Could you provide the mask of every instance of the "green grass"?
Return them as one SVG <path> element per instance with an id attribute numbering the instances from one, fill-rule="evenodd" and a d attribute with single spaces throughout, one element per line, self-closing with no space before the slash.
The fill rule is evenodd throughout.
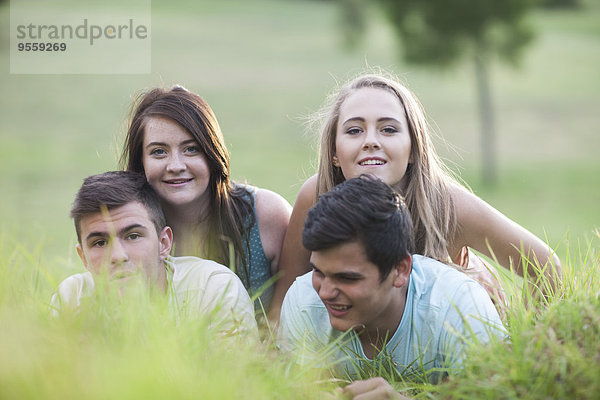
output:
<path id="1" fill-rule="evenodd" d="M 0 262 L 0 323 L 3 328 L 0 332 L 0 399 L 42 398 L 53 399 L 84 398 L 95 399 L 118 398 L 202 398 L 213 399 L 236 398 L 284 398 L 297 399 L 314 398 L 317 390 L 314 385 L 301 385 L 291 372 L 289 362 L 277 356 L 270 344 L 257 344 L 244 338 L 238 340 L 218 338 L 207 329 L 203 320 L 174 320 L 164 298 L 144 295 L 145 291 L 128 292 L 122 297 L 107 294 L 88 304 L 76 315 L 50 316 L 48 293 L 55 287 L 54 274 L 36 263 L 37 252 L 28 253 L 5 236 L 0 239 L 0 249 L 5 257 Z"/>
<path id="2" fill-rule="evenodd" d="M 62 266 L 58 264 L 40 265 L 39 260 L 43 242 L 27 250 L 5 234 L 0 239 L 0 250 L 4 256 L 0 261 L 0 376 L 0 398 L 37 398 L 180 398 L 279 398 L 292 399 L 321 398 L 346 380 L 333 379 L 326 371 L 296 366 L 274 348 L 272 339 L 258 345 L 241 337 L 240 341 L 220 339 L 207 329 L 203 320 L 174 320 L 162 298 L 146 296 L 144 291 L 122 296 L 104 295 L 84 306 L 78 314 L 52 317 L 49 308 L 49 295 L 56 286 Z M 568 259 L 564 260 L 564 285 L 556 294 L 546 299 L 534 299 L 514 276 L 505 276 L 507 297 L 511 304 L 507 317 L 510 340 L 486 345 L 474 344 L 464 363 L 464 370 L 438 385 L 431 385 L 420 373 L 407 375 L 385 364 L 371 366 L 363 371 L 365 379 L 374 372 L 395 382 L 396 388 L 417 398 L 440 398 L 469 399 L 476 398 L 531 399 L 564 398 L 593 399 L 600 389 L 600 346 L 600 235 L 593 240 L 570 246 Z"/>
<path id="3" fill-rule="evenodd" d="M 512 306 L 508 315 L 508 327 L 511 340 L 505 343 L 494 343 L 490 346 L 475 346 L 465 365 L 464 373 L 451 378 L 448 382 L 433 389 L 441 398 L 466 399 L 478 398 L 511 399 L 521 398 L 536 399 L 565 399 L 569 398 L 586 399 L 596 398 L 600 388 L 600 383 L 597 378 L 600 374 L 600 282 L 600 254 L 598 250 L 599 233 L 594 240 L 570 247 L 570 255 L 564 266 L 564 286 L 558 294 L 535 306 L 527 308 L 522 300 L 524 293 L 509 286 L 508 293 Z"/>
<path id="4" fill-rule="evenodd" d="M 389 27 L 377 13 L 372 13 L 363 42 L 351 53 L 342 48 L 338 11 L 334 2 L 269 0 L 167 1 L 152 1 L 152 75 L 9 75 L 9 3 L 0 4 L 0 61 L 0 137 L 3 152 L 0 161 L 0 249 L 3 256 L 0 285 L 0 398 L 77 398 L 197 396 L 198 391 L 221 390 L 223 397 L 289 398 L 311 397 L 312 379 L 295 376 L 270 348 L 240 350 L 241 364 L 235 364 L 230 355 L 196 345 L 198 360 L 179 347 L 169 354 L 170 344 L 194 336 L 188 326 L 179 331 L 151 322 L 151 316 L 130 322 L 138 328 L 149 322 L 149 336 L 122 353 L 118 352 L 131 338 L 116 339 L 116 343 L 104 343 L 105 333 L 123 334 L 121 329 L 95 332 L 102 319 L 66 327 L 48 317 L 46 307 L 51 293 L 63 278 L 82 269 L 74 249 L 75 234 L 68 213 L 75 192 L 86 175 L 116 168 L 125 119 L 132 96 L 143 88 L 179 83 L 204 96 L 214 109 L 230 149 L 233 177 L 279 192 L 292 203 L 302 182 L 316 170 L 316 132 L 306 132 L 301 118 L 316 111 L 335 83 L 359 72 L 366 64 L 385 67 L 402 76 L 424 105 L 442 140 L 436 140 L 438 150 L 483 199 L 557 248 L 568 275 L 566 296 L 533 315 L 517 307 L 511 333 L 517 338 L 512 348 L 478 353 L 468 379 L 458 378 L 437 389 L 443 398 L 453 389 L 467 397 L 528 397 L 533 391 L 549 397 L 584 397 L 598 387 L 587 378 L 598 374 L 598 350 L 586 337 L 580 341 L 574 333 L 584 332 L 585 315 L 598 319 L 597 243 L 593 231 L 600 226 L 600 134 L 600 80 L 597 73 L 600 62 L 600 8 L 595 0 L 586 2 L 587 9 L 565 12 L 537 10 L 531 20 L 538 34 L 518 69 L 494 64 L 491 73 L 498 136 L 499 184 L 491 188 L 480 183 L 480 153 L 472 65 L 464 64 L 444 73 L 407 65 L 397 58 L 401 52 Z M 548 375 L 520 362 L 548 359 L 557 356 Z M 589 247 L 595 256 L 580 261 L 577 250 Z M 556 332 L 556 341 L 543 338 L 549 327 Z M 597 331 L 591 331 L 589 340 L 600 341 Z M 234 392 L 248 385 L 248 395 Z M 480 386 L 497 392 L 474 392 Z M 425 387 L 424 397 L 435 394 Z M 147 350 L 158 345 L 156 354 Z"/>

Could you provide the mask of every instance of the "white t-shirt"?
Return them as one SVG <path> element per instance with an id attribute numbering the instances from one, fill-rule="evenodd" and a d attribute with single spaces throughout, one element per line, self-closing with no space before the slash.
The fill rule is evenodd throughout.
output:
<path id="1" fill-rule="evenodd" d="M 258 332 L 252 304 L 248 294 L 242 283 L 233 271 L 216 262 L 195 257 L 188 256 L 184 257 L 168 257 L 165 263 L 168 279 L 168 300 L 178 317 L 210 316 L 210 326 L 227 335 L 242 333 L 257 338 Z M 65 279 L 58 287 L 51 300 L 51 307 L 55 315 L 59 314 L 61 310 L 75 310 L 79 308 L 83 299 L 92 295 L 95 285 L 91 272 L 86 272 L 73 275 Z"/>

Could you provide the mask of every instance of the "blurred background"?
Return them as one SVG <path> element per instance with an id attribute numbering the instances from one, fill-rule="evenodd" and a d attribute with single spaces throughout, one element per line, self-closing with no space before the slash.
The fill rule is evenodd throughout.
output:
<path id="1" fill-rule="evenodd" d="M 150 87 L 180 84 L 204 97 L 215 111 L 230 151 L 234 178 L 281 193 L 292 205 L 303 181 L 316 172 L 318 132 L 306 130 L 305 119 L 318 109 L 335 86 L 369 67 L 378 66 L 399 75 L 420 99 L 438 136 L 435 141 L 438 152 L 480 197 L 557 248 L 561 258 L 568 257 L 566 247 L 591 238 L 600 221 L 600 3 L 596 0 L 526 2 L 516 14 L 523 43 L 512 43 L 518 51 L 515 65 L 505 62 L 505 53 L 490 51 L 485 63 L 494 135 L 492 154 L 482 153 L 479 77 L 468 35 L 458 36 L 459 56 L 449 61 L 431 56 L 420 65 L 408 61 L 407 52 L 415 56 L 415 38 L 407 35 L 429 31 L 418 8 L 401 10 L 412 18 L 391 17 L 396 2 L 291 0 L 151 1 L 152 73 L 143 75 L 18 75 L 9 73 L 9 1 L 0 2 L 0 56 L 2 60 L 0 110 L 0 231 L 3 239 L 36 254 L 34 264 L 59 271 L 61 278 L 81 268 L 74 249 L 76 238 L 68 213 L 74 195 L 85 176 L 116 168 L 130 103 L 137 92 Z M 445 56 L 450 44 L 433 37 L 431 50 Z M 484 179 L 484 160 L 495 159 L 494 179 Z M 491 28 L 490 38 L 502 37 L 501 29 Z M 445 2 L 429 1 L 435 7 Z M 435 14 L 443 17 L 450 9 Z"/>

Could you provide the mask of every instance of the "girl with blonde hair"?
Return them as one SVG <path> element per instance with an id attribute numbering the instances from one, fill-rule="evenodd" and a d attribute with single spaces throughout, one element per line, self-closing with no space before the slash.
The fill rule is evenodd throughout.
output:
<path id="1" fill-rule="evenodd" d="M 543 241 L 489 205 L 451 177 L 435 151 L 421 104 L 411 92 L 394 78 L 379 73 L 362 75 L 351 81 L 332 96 L 320 113 L 322 123 L 318 173 L 305 182 L 297 197 L 284 242 L 281 263 L 282 277 L 276 286 L 271 318 L 276 319 L 286 291 L 297 276 L 309 271 L 310 252 L 302 247 L 301 234 L 308 209 L 314 205 L 319 194 L 327 192 L 341 182 L 365 173 L 376 176 L 402 194 L 411 213 L 414 228 L 416 253 L 476 271 L 474 277 L 484 284 L 497 303 L 503 303 L 500 284 L 479 259 L 467 251 L 471 248 L 496 259 L 505 268 L 513 268 L 522 277 L 529 261 L 537 260 L 542 269 L 552 291 L 561 280 L 561 267 L 555 253 Z M 542 292 L 548 288 L 542 284 Z M 527 274 L 533 275 L 530 267 Z"/>

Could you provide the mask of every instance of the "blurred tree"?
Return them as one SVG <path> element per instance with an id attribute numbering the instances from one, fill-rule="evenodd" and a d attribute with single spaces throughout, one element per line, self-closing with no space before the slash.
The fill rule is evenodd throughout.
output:
<path id="1" fill-rule="evenodd" d="M 366 0 L 343 0 L 343 5 L 340 16 L 340 24 L 343 34 L 344 44 L 347 48 L 351 48 L 361 41 L 362 35 L 364 33 L 366 25 L 366 19 L 364 15 L 364 12 L 366 4 Z"/>
<path id="2" fill-rule="evenodd" d="M 526 13 L 538 5 L 538 0 L 378 0 L 375 4 L 381 6 L 403 45 L 404 57 L 408 62 L 445 68 L 454 64 L 466 57 L 471 59 L 474 65 L 481 125 L 483 181 L 492 184 L 496 179 L 495 131 L 489 73 L 489 67 L 494 55 L 512 64 L 517 64 L 523 50 L 533 37 L 533 33 L 525 21 Z M 342 0 L 346 7 L 357 0 Z"/>
<path id="3" fill-rule="evenodd" d="M 567 9 L 577 9 L 582 7 L 581 0 L 541 0 L 541 6 L 546 8 Z"/>

